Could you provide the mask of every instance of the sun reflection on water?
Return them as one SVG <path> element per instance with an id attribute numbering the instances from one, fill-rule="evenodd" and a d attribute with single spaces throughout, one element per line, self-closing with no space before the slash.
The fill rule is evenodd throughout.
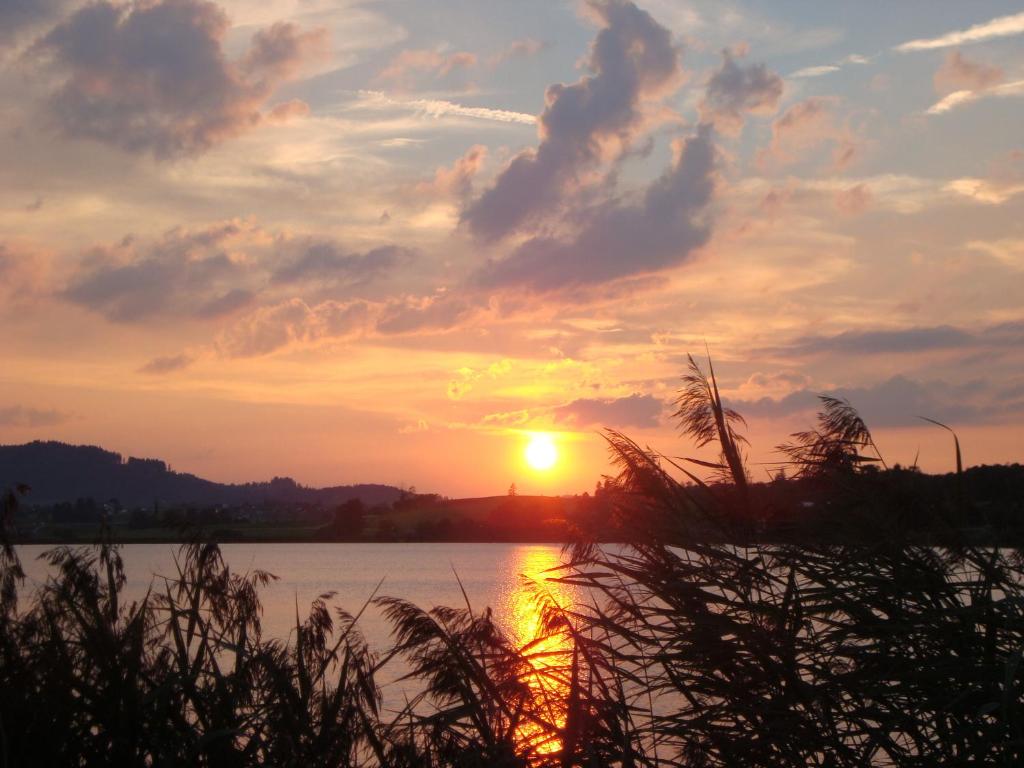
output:
<path id="1" fill-rule="evenodd" d="M 559 609 L 571 610 L 577 601 L 572 587 L 550 580 L 558 575 L 557 569 L 562 563 L 558 549 L 548 546 L 524 546 L 517 553 L 516 571 L 523 576 L 518 586 L 510 595 L 509 615 L 513 623 L 511 630 L 531 668 L 525 681 L 532 692 L 539 717 L 559 730 L 565 727 L 572 662 L 572 642 L 567 632 L 545 625 L 545 614 L 554 615 Z M 561 740 L 537 722 L 527 722 L 520 726 L 518 735 L 521 745 L 539 754 L 549 754 L 561 750 Z"/>

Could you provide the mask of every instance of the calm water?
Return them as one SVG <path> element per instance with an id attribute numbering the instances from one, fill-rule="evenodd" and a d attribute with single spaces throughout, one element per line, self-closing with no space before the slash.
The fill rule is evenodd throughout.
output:
<path id="1" fill-rule="evenodd" d="M 296 607 L 304 618 L 311 601 L 324 592 L 337 593 L 330 603 L 355 613 L 362 607 L 383 578 L 377 594 L 404 598 L 426 608 L 437 605 L 464 606 L 464 600 L 457 580 L 461 581 L 475 610 L 490 606 L 499 622 L 516 637 L 526 642 L 536 627 L 523 577 L 543 580 L 545 571 L 561 563 L 561 551 L 558 545 L 425 543 L 419 544 L 310 543 L 304 544 L 224 544 L 221 551 L 233 571 L 265 570 L 280 578 L 262 591 L 264 635 L 285 639 L 294 627 Z M 121 548 L 128 580 L 124 595 L 130 600 L 141 598 L 155 577 L 174 575 L 173 556 L 177 547 L 165 544 L 132 544 Z M 390 646 L 390 628 L 380 613 L 370 607 L 360 620 L 362 631 L 375 651 Z M 48 567 L 36 558 L 49 546 L 28 545 L 18 547 L 30 584 L 39 584 L 47 577 Z M 572 602 L 574 596 L 563 587 L 558 587 L 559 602 Z"/>

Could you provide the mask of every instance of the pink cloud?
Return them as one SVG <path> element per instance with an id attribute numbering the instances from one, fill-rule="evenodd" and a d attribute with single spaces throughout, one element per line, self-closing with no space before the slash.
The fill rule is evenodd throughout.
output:
<path id="1" fill-rule="evenodd" d="M 307 103 L 299 99 L 292 99 L 276 105 L 267 113 L 266 118 L 268 122 L 275 123 L 285 123 L 308 116 L 310 113 L 310 108 Z"/>
<path id="2" fill-rule="evenodd" d="M 873 197 L 869 188 L 864 184 L 859 184 L 847 189 L 838 191 L 834 197 L 836 209 L 842 213 L 848 215 L 858 215 L 864 212 L 871 204 Z"/>
<path id="3" fill-rule="evenodd" d="M 811 151 L 824 144 L 832 144 L 832 171 L 843 171 L 859 158 L 860 144 L 853 132 L 845 126 L 837 125 L 835 113 L 838 102 L 837 98 L 815 96 L 794 104 L 772 123 L 772 138 L 768 147 L 759 151 L 757 161 L 762 168 L 774 165 L 787 165 L 805 157 Z"/>
<path id="4" fill-rule="evenodd" d="M 364 301 L 347 302 L 327 301 L 311 306 L 300 299 L 295 298 L 276 304 L 262 307 L 243 317 L 220 333 L 215 343 L 218 353 L 228 357 L 248 357 L 266 355 L 294 344 L 307 344 L 327 340 L 352 337 L 365 329 L 369 308 Z"/>
<path id="5" fill-rule="evenodd" d="M 958 91 L 977 91 L 984 90 L 1002 82 L 1004 73 L 1001 67 L 973 61 L 964 56 L 959 50 L 953 50 L 948 53 L 942 65 L 936 72 L 933 79 L 935 90 L 941 95 L 946 95 Z"/>
<path id="6" fill-rule="evenodd" d="M 478 65 L 476 54 L 464 51 L 448 53 L 430 49 L 410 49 L 398 53 L 375 78 L 376 83 L 401 91 L 412 91 L 426 86 L 443 84 L 449 87 L 469 88 L 471 84 L 465 79 L 468 73 Z"/>
<path id="7" fill-rule="evenodd" d="M 417 184 L 415 190 L 419 195 L 465 198 L 471 193 L 473 181 L 483 166 L 488 151 L 484 145 L 473 145 L 451 166 L 438 168 L 431 180 Z"/>

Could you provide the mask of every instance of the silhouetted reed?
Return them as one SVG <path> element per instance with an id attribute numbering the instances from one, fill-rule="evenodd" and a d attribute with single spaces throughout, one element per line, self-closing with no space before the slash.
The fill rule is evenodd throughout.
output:
<path id="1" fill-rule="evenodd" d="M 570 546 L 566 564 L 531 584 L 538 636 L 513 642 L 487 610 L 465 606 L 425 609 L 391 596 L 372 599 L 393 627 L 394 647 L 374 652 L 359 633 L 359 615 L 330 608 L 331 594 L 317 598 L 286 639 L 263 637 L 259 592 L 274 577 L 262 572 L 235 574 L 212 543 L 181 546 L 173 575 L 155 580 L 143 599 L 126 604 L 124 571 L 117 547 L 108 540 L 91 549 L 56 548 L 45 554 L 53 575 L 22 604 L 16 594 L 24 578 L 15 550 L 4 540 L 0 553 L 0 766 L 130 765 L 289 766 L 713 766 L 1018 765 L 1024 760 L 1022 563 L 1017 551 L 969 546 L 953 536 L 939 548 L 913 537 L 913 520 L 865 468 L 880 459 L 869 430 L 849 404 L 827 397 L 816 429 L 796 434 L 783 449 L 791 472 L 827 494 L 837 534 L 794 543 L 764 540 L 763 515 L 748 487 L 739 416 L 723 406 L 714 377 L 691 359 L 676 415 L 682 429 L 699 444 L 718 443 L 721 460 L 669 459 L 614 431 L 606 434 L 620 473 L 608 487 L 623 544 L 611 546 L 580 539 Z M 383 705 L 380 671 L 400 657 L 411 694 L 396 710 Z M 551 587 L 562 583 L 583 597 L 566 606 Z M 5 521 L 18 503 L 13 492 L 4 498 Z"/>

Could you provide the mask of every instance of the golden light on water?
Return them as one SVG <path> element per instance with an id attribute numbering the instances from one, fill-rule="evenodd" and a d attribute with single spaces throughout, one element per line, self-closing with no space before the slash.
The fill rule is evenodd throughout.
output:
<path id="1" fill-rule="evenodd" d="M 558 451 L 550 434 L 541 432 L 533 434 L 525 450 L 525 457 L 528 464 L 532 469 L 539 471 L 546 471 L 552 468 L 558 460 Z"/>
<path id="2" fill-rule="evenodd" d="M 534 694 L 536 703 L 543 708 L 543 718 L 561 730 L 565 725 L 572 651 L 571 638 L 563 631 L 549 631 L 544 622 L 544 606 L 571 609 L 576 598 L 570 588 L 549 579 L 557 574 L 553 570 L 561 564 L 558 548 L 547 546 L 523 547 L 517 565 L 523 583 L 512 593 L 510 615 L 514 623 L 512 630 L 533 671 L 527 682 Z M 549 754 L 561 750 L 561 740 L 548 738 L 543 728 L 534 723 L 526 722 L 519 730 L 520 742 L 533 744 L 537 753 Z"/>

